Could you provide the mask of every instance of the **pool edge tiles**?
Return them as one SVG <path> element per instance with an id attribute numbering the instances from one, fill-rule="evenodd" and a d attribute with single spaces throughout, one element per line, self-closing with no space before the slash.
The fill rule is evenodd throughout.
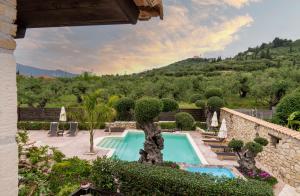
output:
<path id="1" fill-rule="evenodd" d="M 98 146 L 104 138 L 120 138 L 125 139 L 126 136 L 130 133 L 145 133 L 141 130 L 129 129 L 127 129 L 119 136 L 115 135 L 111 136 L 106 136 L 97 138 L 94 140 L 94 144 L 95 148 L 102 150 L 108 150 L 108 152 L 105 156 L 109 158 L 113 156 L 116 150 L 116 149 L 111 148 L 107 148 Z M 164 133 L 162 134 L 169 135 L 182 135 L 186 136 L 187 140 L 191 146 L 194 152 L 200 163 L 200 165 L 208 165 L 208 163 L 197 145 L 189 133 L 186 133 L 177 132 L 173 133 Z"/>

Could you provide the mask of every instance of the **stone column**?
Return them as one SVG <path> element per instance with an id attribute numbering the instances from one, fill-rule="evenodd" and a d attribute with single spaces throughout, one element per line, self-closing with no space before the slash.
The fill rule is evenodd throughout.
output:
<path id="1" fill-rule="evenodd" d="M 17 145 L 15 141 L 15 137 L 17 129 L 17 103 L 16 80 L 16 63 L 13 54 L 16 47 L 16 44 L 13 38 L 16 33 L 16 25 L 13 24 L 16 19 L 16 0 L 0 0 L 0 195 L 10 196 L 14 196 L 18 195 L 18 156 Z"/>

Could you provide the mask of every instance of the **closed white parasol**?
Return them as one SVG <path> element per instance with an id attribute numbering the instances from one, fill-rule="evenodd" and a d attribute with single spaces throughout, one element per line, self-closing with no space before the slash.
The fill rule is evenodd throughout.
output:
<path id="1" fill-rule="evenodd" d="M 226 121 L 227 120 L 223 119 L 221 125 L 218 135 L 219 138 L 227 138 L 227 130 Z"/>
<path id="2" fill-rule="evenodd" d="M 217 113 L 215 112 L 214 112 L 211 122 L 211 127 L 218 127 L 219 124 L 218 123 Z"/>
<path id="3" fill-rule="evenodd" d="M 60 114 L 59 121 L 64 122 L 68 121 L 67 120 L 67 117 L 65 107 L 62 107 L 61 110 Z"/>

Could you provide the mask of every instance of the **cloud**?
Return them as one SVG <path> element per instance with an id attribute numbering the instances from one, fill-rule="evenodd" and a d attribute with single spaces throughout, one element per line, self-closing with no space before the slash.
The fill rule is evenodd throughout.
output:
<path id="1" fill-rule="evenodd" d="M 112 42 L 102 47 L 98 53 L 100 57 L 101 61 L 98 65 L 96 64 L 92 67 L 102 67 L 100 74 L 107 73 L 114 73 L 124 69 L 124 72 L 129 73 L 141 71 L 159 66 L 166 65 L 172 62 L 197 55 L 215 51 L 223 50 L 224 48 L 238 37 L 236 34 L 240 29 L 249 25 L 254 21 L 249 15 L 239 16 L 231 19 L 216 23 L 212 26 L 197 25 L 188 14 L 189 10 L 181 6 L 169 6 L 167 16 L 164 21 L 156 22 L 149 25 L 145 28 L 141 25 L 139 26 L 129 34 L 121 39 Z M 103 69 L 103 65 L 110 65 Z"/>
<path id="2" fill-rule="evenodd" d="M 228 5 L 236 8 L 240 8 L 251 3 L 255 2 L 259 2 L 261 0 L 191 0 L 195 3 L 199 5 L 214 6 Z"/>
<path id="3" fill-rule="evenodd" d="M 92 71 L 100 74 L 131 73 L 166 65 L 173 62 L 197 55 L 220 51 L 224 50 L 229 44 L 238 39 L 238 34 L 241 29 L 254 23 L 252 17 L 246 14 L 244 15 L 224 14 L 222 8 L 217 8 L 213 6 L 203 7 L 203 5 L 227 5 L 238 7 L 256 0 L 192 0 L 188 1 L 184 0 L 178 1 L 168 0 L 164 6 L 165 16 L 164 20 L 155 19 L 145 22 L 139 21 L 137 25 L 123 25 L 92 27 L 62 28 L 50 28 L 29 30 L 25 39 L 17 41 L 18 47 L 15 54 L 18 62 L 30 65 L 37 65 L 38 67 L 50 69 L 62 69 L 78 73 L 85 71 Z"/>

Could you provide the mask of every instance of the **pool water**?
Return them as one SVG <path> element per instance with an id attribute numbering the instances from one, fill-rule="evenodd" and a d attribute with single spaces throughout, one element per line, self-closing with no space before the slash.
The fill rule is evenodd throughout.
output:
<path id="1" fill-rule="evenodd" d="M 107 137 L 100 141 L 100 143 L 96 146 L 104 148 L 115 149 L 115 151 L 113 155 L 122 160 L 131 161 L 136 161 L 140 158 L 139 150 L 143 148 L 143 144 L 145 140 L 145 136 L 143 132 L 128 132 L 124 138 L 120 137 Z M 201 162 L 188 139 L 186 135 L 182 134 L 177 134 L 163 133 L 164 142 L 163 157 L 164 161 L 170 161 L 180 163 L 197 164 L 201 164 Z"/>
<path id="2" fill-rule="evenodd" d="M 202 173 L 211 174 L 211 175 L 219 177 L 224 176 L 230 178 L 235 178 L 235 177 L 231 170 L 226 168 L 221 168 L 215 167 L 217 168 L 203 167 L 190 167 L 185 169 L 187 170 L 187 171 L 195 173 Z"/>

